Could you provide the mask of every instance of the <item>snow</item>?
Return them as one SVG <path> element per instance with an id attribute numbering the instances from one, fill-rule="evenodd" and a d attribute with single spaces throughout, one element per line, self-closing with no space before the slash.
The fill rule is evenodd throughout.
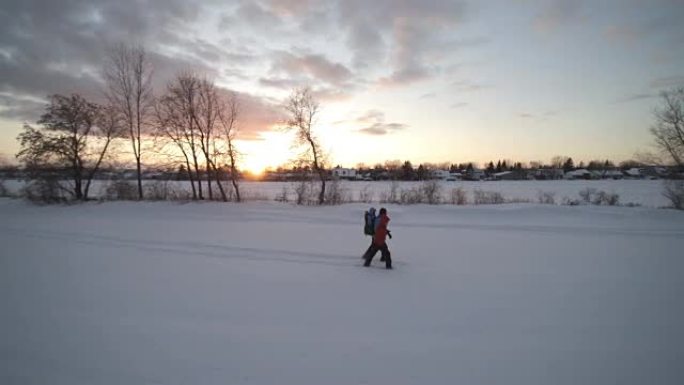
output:
<path id="1" fill-rule="evenodd" d="M 578 200 L 580 191 L 590 188 L 619 195 L 621 204 L 634 204 L 649 207 L 665 207 L 671 205 L 663 195 L 663 180 L 541 180 L 537 181 L 439 181 L 443 198 L 447 202 L 453 189 L 460 188 L 466 192 L 468 200 L 472 203 L 474 190 L 480 190 L 498 192 L 508 201 L 525 200 L 537 203 L 539 192 L 554 193 L 556 204 L 561 204 L 564 198 Z M 274 200 L 283 194 L 283 190 L 287 191 L 290 200 L 294 200 L 296 183 L 286 182 L 241 182 L 241 195 L 250 200 Z M 374 202 L 378 202 L 382 196 L 390 191 L 393 182 L 341 181 L 339 187 L 349 201 L 361 201 L 360 195 L 370 195 Z M 107 181 L 95 180 L 93 184 L 92 192 L 94 197 L 103 196 Z M 421 186 L 422 182 L 395 182 L 399 192 L 403 189 L 407 190 Z M 14 193 L 19 191 L 23 183 L 16 180 L 9 180 L 4 183 L 8 190 Z M 189 182 L 174 182 L 168 184 L 180 189 L 190 190 Z M 149 184 L 155 181 L 144 181 Z"/>
<path id="2" fill-rule="evenodd" d="M 370 240 L 362 234 L 362 214 L 368 205 L 353 204 L 331 207 L 299 207 L 272 202 L 250 202 L 245 204 L 117 202 L 59 206 L 32 206 L 18 200 L 0 199 L 0 302 L 2 306 L 0 350 L 0 382 L 4 384 L 626 384 L 681 384 L 684 380 L 684 332 L 682 328 L 684 284 L 684 214 L 673 210 L 642 208 L 514 204 L 494 206 L 387 206 L 394 238 L 389 241 L 395 269 L 387 272 L 376 258 L 372 268 L 362 268 L 360 256 Z"/>

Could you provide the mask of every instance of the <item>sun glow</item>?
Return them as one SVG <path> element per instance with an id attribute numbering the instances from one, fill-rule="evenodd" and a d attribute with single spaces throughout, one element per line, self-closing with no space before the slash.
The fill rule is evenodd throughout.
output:
<path id="1" fill-rule="evenodd" d="M 294 157 L 291 148 L 292 139 L 290 134 L 276 132 L 266 132 L 260 134 L 261 140 L 236 140 L 236 146 L 241 154 L 239 168 L 249 172 L 256 176 L 261 175 L 267 168 L 276 168 L 286 163 Z"/>

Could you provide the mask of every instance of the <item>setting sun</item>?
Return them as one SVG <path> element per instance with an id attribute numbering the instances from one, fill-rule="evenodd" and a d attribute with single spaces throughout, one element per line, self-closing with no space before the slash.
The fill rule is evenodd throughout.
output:
<path id="1" fill-rule="evenodd" d="M 240 168 L 255 175 L 260 175 L 268 168 L 275 168 L 288 162 L 292 157 L 291 146 L 292 140 L 290 135 L 286 133 L 276 132 L 265 132 L 260 134 L 261 140 L 238 140 L 236 144 L 240 150 Z"/>

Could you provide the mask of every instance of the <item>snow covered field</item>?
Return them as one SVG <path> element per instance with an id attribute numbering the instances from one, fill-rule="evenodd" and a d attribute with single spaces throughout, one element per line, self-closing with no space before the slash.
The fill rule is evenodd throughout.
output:
<path id="1" fill-rule="evenodd" d="M 440 182 L 442 199 L 448 202 L 452 190 L 456 188 L 462 188 L 466 193 L 469 203 L 472 204 L 474 190 L 492 191 L 500 193 L 507 200 L 526 200 L 537 203 L 539 192 L 546 192 L 553 193 L 556 204 L 561 204 L 564 198 L 579 199 L 579 192 L 588 188 L 604 191 L 611 194 L 619 194 L 620 204 L 635 204 L 648 207 L 663 207 L 671 205 L 662 194 L 664 181 L 660 180 L 558 180 L 554 181 L 526 181 Z M 286 190 L 289 200 L 294 200 L 296 183 L 282 182 L 241 182 L 241 189 L 244 196 L 250 200 L 275 200 Z M 360 198 L 364 195 L 377 202 L 391 190 L 392 182 L 344 182 L 340 183 L 340 189 L 347 200 L 359 202 L 366 201 Z M 92 193 L 94 197 L 103 196 L 107 182 L 98 180 L 93 183 Z M 24 182 L 15 180 L 5 181 L 5 185 L 10 192 L 17 194 Z M 396 182 L 398 191 L 419 187 L 422 182 Z M 169 182 L 169 185 L 179 189 L 190 191 L 189 182 Z M 145 183 L 154 183 L 152 180 Z"/>
<path id="2" fill-rule="evenodd" d="M 362 268 L 360 256 L 370 241 L 362 235 L 362 203 L 330 207 L 298 207 L 269 201 L 242 204 L 200 203 L 187 204 L 118 202 L 34 207 L 18 200 L 0 199 L 0 331 L 0 384 L 456 384 L 684 384 L 684 304 L 684 213 L 650 208 L 548 206 L 519 204 L 492 206 L 388 206 L 394 238 L 390 243 L 395 269 L 387 272 L 376 259 L 372 268 Z"/>

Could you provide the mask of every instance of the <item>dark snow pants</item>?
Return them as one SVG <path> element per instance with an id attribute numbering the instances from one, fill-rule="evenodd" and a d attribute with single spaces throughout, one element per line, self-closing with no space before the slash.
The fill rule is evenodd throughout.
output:
<path id="1" fill-rule="evenodd" d="M 387 270 L 392 268 L 391 254 L 386 243 L 382 245 L 378 245 L 373 242 L 364 255 L 365 262 L 363 266 L 370 266 L 371 261 L 378 251 L 381 251 L 381 261 L 385 261 Z"/>

